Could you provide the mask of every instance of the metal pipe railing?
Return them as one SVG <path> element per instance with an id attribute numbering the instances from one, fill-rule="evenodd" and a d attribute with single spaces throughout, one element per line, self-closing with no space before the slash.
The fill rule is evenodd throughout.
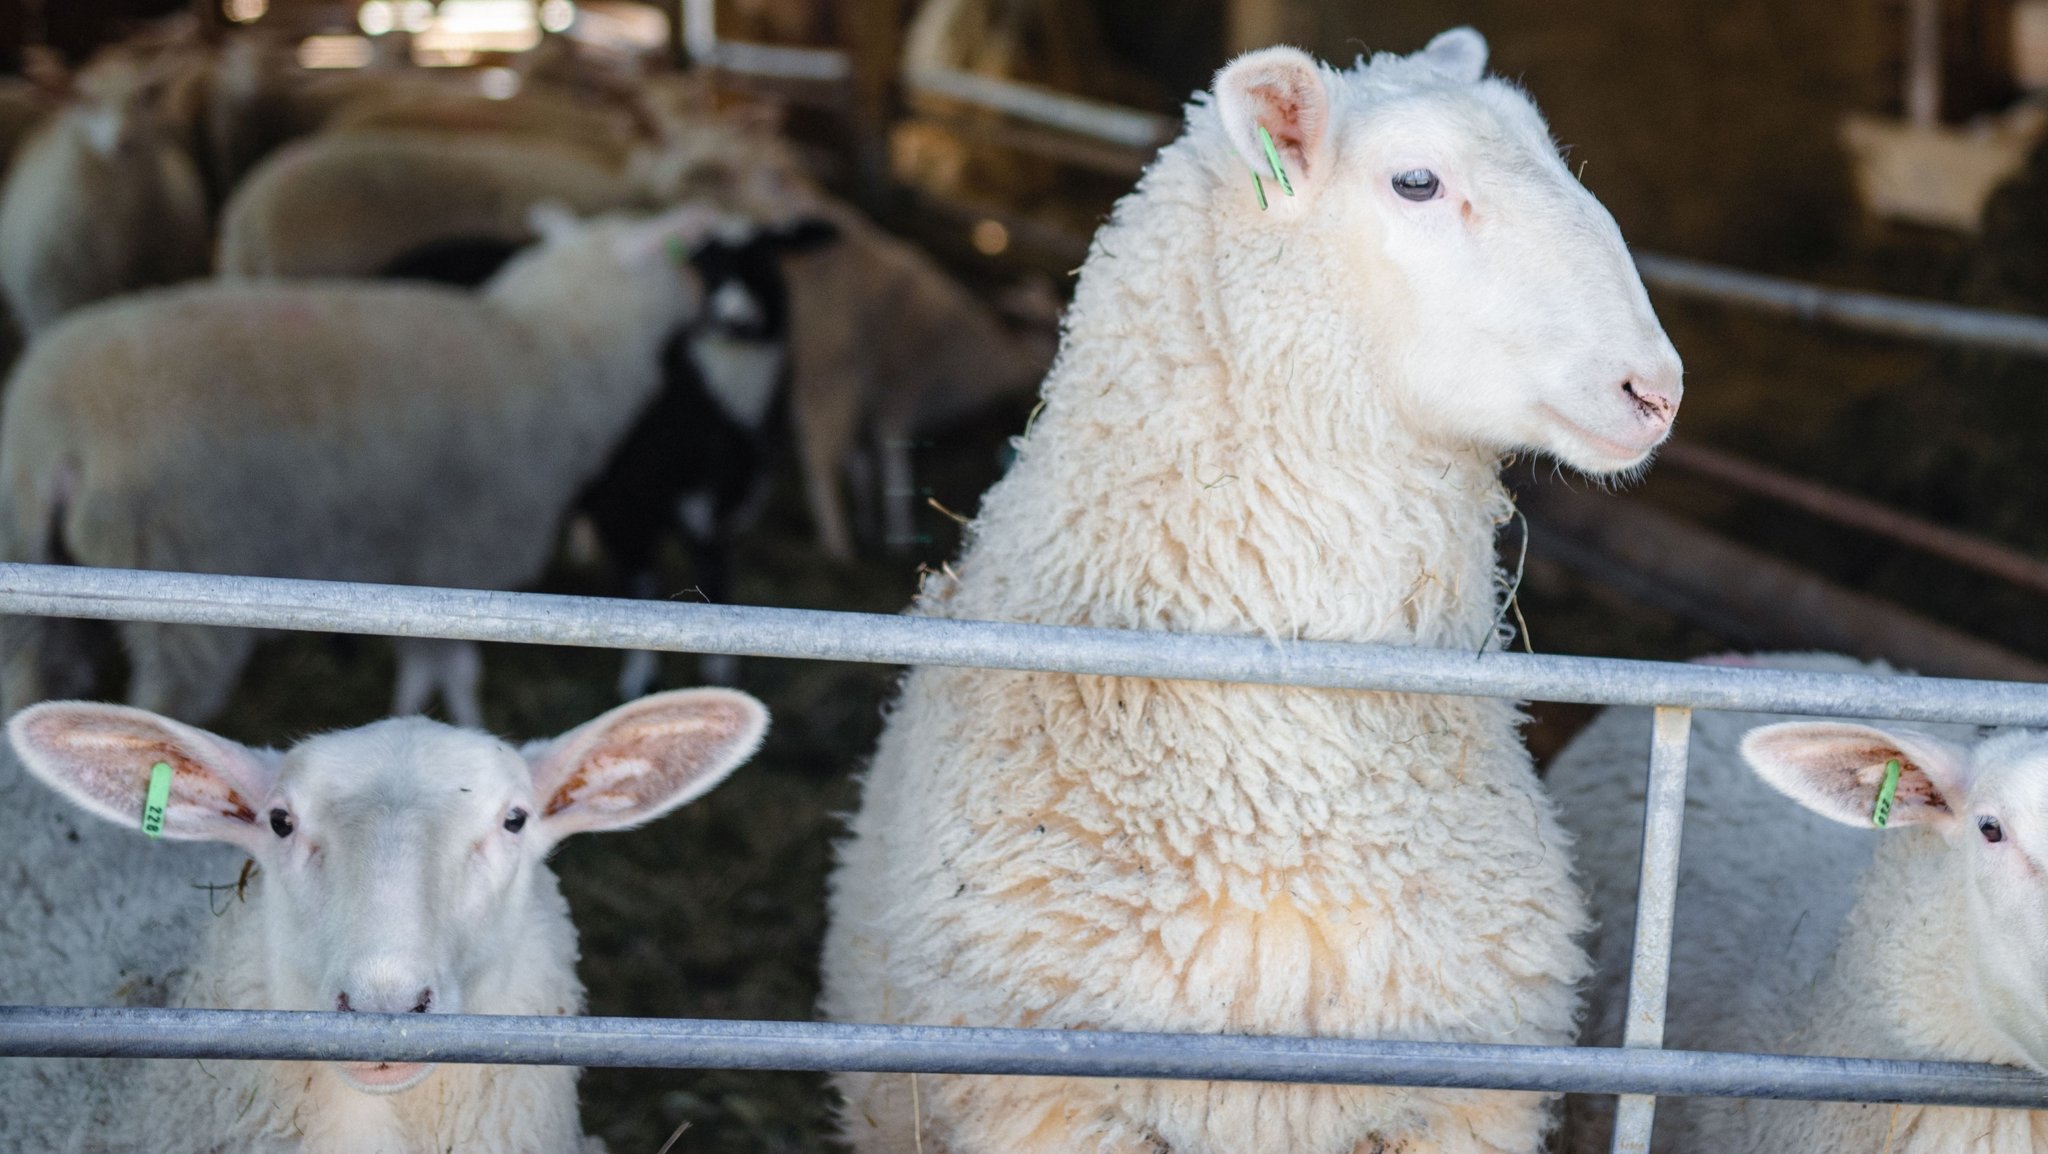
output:
<path id="1" fill-rule="evenodd" d="M 1885 335 L 2048 357 L 2048 319 L 1890 295 L 1823 287 L 1794 280 L 1746 272 L 1671 256 L 1641 252 L 1634 255 L 1639 273 L 1649 287 L 1677 294 L 1745 306 L 1756 310 Z"/>
<path id="2" fill-rule="evenodd" d="M 1658 1050 L 1663 1044 L 1688 763 L 1691 710 L 1661 706 L 1655 710 L 1647 780 L 1637 903 L 1623 1044 L 1624 1048 Z M 1654 1095 L 1630 1094 L 1619 1099 L 1611 1154 L 1648 1154 L 1656 1104 Z"/>
<path id="3" fill-rule="evenodd" d="M 1880 677 L 1651 662 L 1199 634 L 938 619 L 903 616 L 198 574 L 0 563 L 0 613 L 901 664 L 921 664 L 1578 702 L 1999 725 L 2048 726 L 2048 685 L 1937 678 Z"/>
<path id="4" fill-rule="evenodd" d="M 372 1061 L 985 1074 L 1415 1086 L 1554 1092 L 1611 1093 L 1922 1103 L 1931 1105 L 2048 1109 L 2048 1081 L 2014 1068 L 1970 1064 L 1681 1051 L 1067 1030 L 865 1025 L 795 1022 L 0 1006 L 0 1056 Z"/>

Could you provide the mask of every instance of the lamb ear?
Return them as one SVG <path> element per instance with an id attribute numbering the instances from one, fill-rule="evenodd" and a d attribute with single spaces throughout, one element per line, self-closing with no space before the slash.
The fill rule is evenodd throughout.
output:
<path id="1" fill-rule="evenodd" d="M 1837 722 L 1790 722 L 1755 728 L 1742 740 L 1741 754 L 1764 781 L 1814 812 L 1847 825 L 1872 828 L 1874 806 L 1891 759 L 1901 762 L 1901 772 L 1887 826 L 1944 823 L 1953 819 L 1951 800 L 1965 797 L 1969 784 L 1969 752 L 1963 747 L 1916 732 Z"/>
<path id="2" fill-rule="evenodd" d="M 1434 69 L 1448 78 L 1467 83 L 1476 82 L 1484 76 L 1488 55 L 1488 45 L 1483 36 L 1469 26 L 1461 26 L 1441 33 L 1432 39 L 1418 55 Z"/>
<path id="3" fill-rule="evenodd" d="M 155 764 L 170 764 L 173 774 L 162 834 L 166 838 L 225 841 L 252 849 L 270 836 L 256 812 L 273 788 L 277 770 L 268 756 L 211 733 L 132 707 L 86 702 L 46 702 L 20 711 L 7 725 L 8 738 L 29 772 L 82 808 L 109 821 L 138 828 Z"/>
<path id="4" fill-rule="evenodd" d="M 583 831 L 627 828 L 656 818 L 704 794 L 755 753 L 767 728 L 768 712 L 754 697 L 736 691 L 706 688 L 659 693 L 619 707 L 559 737 L 524 750 L 532 770 L 542 829 L 552 841 Z"/>
<path id="5" fill-rule="evenodd" d="M 1307 53 L 1285 46 L 1258 50 L 1238 57 L 1217 74 L 1213 87 L 1222 124 L 1240 161 L 1264 181 L 1267 203 L 1277 210 L 1313 195 L 1331 168 L 1331 99 L 1321 67 Z M 1270 136 L 1289 179 L 1285 182 L 1275 179 L 1258 130 L 1263 127 Z M 1245 189 L 1247 203 L 1255 203 L 1253 189 Z"/>

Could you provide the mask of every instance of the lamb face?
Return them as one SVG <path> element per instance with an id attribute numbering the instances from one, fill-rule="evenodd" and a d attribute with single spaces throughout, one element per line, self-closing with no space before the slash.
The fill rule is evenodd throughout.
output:
<path id="1" fill-rule="evenodd" d="M 2048 871 L 2048 734 L 2020 732 L 1999 735 L 1968 748 L 1910 731 L 1837 723 L 1786 723 L 1753 730 L 1743 741 L 1743 755 L 1765 781 L 1816 813 L 1869 830 L 1889 760 L 1900 762 L 1899 780 L 1885 829 L 1919 827 L 1922 832 L 1893 835 L 1939 838 L 1929 893 L 1892 895 L 1898 903 L 1953 902 L 1960 906 L 1965 941 L 1955 943 L 1954 981 L 1964 987 L 1980 1028 L 2003 1038 L 2026 1064 L 2048 1073 Z M 1865 891 L 1864 903 L 1881 897 Z"/>
<path id="2" fill-rule="evenodd" d="M 1272 242 L 1314 246 L 1329 277 L 1301 291 L 1331 294 L 1362 349 L 1403 349 L 1398 363 L 1377 365 L 1408 417 L 1435 434 L 1505 451 L 1534 448 L 1593 474 L 1636 468 L 1669 433 L 1682 393 L 1680 360 L 1658 323 L 1615 222 L 1567 168 L 1532 102 L 1509 82 L 1485 77 L 1486 43 L 1470 29 L 1457 29 L 1410 57 L 1381 56 L 1340 73 L 1291 48 L 1272 48 L 1244 56 L 1218 74 L 1215 105 L 1240 167 L 1218 174 L 1230 221 L 1284 233 Z M 1276 180 L 1261 132 L 1269 137 L 1286 178 Z M 1267 208 L 1261 208 L 1245 169 L 1258 174 Z"/>
<path id="3" fill-rule="evenodd" d="M 574 957 L 572 928 L 535 883 L 553 846 L 571 833 L 637 825 L 703 794 L 752 753 L 765 729 L 766 713 L 751 697 L 723 690 L 693 690 L 644 698 L 551 741 L 518 750 L 489 735 L 413 717 L 315 737 L 280 755 L 243 746 L 137 709 L 65 701 L 31 707 L 10 722 L 9 734 L 29 770 L 85 809 L 126 825 L 138 820 L 154 764 L 172 767 L 163 836 L 226 841 L 248 852 L 260 869 L 259 940 L 266 1005 L 241 1008 L 399 1013 L 511 1012 L 512 995 L 550 961 L 567 966 Z M 342 1064 L 343 1081 L 368 1093 L 408 1090 L 432 1072 L 427 1064 Z"/>

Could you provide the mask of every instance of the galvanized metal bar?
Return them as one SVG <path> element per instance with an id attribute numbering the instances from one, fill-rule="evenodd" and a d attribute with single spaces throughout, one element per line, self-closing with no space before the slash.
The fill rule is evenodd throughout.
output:
<path id="1" fill-rule="evenodd" d="M 2048 1081 L 2020 1069 L 1984 1065 L 1750 1054 L 1242 1036 L 838 1024 L 834 1023 L 40 1007 L 0 1007 L 0 1056 L 436 1062 L 709 1069 L 756 1069 L 988 1074 L 1423 1086 L 1553 1092 L 1616 1092 L 2048 1109 Z"/>
<path id="2" fill-rule="evenodd" d="M 1626 1049 L 1661 1049 L 1663 1044 L 1674 915 L 1682 836 L 1691 716 L 1689 709 L 1662 707 L 1655 710 L 1647 781 L 1629 994 L 1623 1044 Z M 1611 1154 L 1648 1154 L 1656 1106 L 1654 1095 L 1632 1094 L 1619 1099 Z"/>
<path id="3" fill-rule="evenodd" d="M 1932 678 L 1875 677 L 1608 659 L 1459 651 L 1329 642 L 1269 642 L 1266 638 L 932 619 L 900 616 L 7 563 L 0 565 L 0 613 L 903 664 L 959 666 L 1579 702 L 2048 727 L 2048 685 Z"/>
<path id="4" fill-rule="evenodd" d="M 1767 276 L 1659 254 L 1636 253 L 1638 273 L 1650 287 L 1677 294 L 1741 305 L 1765 312 L 1892 336 L 2048 357 L 2048 319 L 1875 293 L 1827 288 L 1784 278 Z"/>
<path id="5" fill-rule="evenodd" d="M 1136 149 L 1155 149 L 1174 137 L 1180 127 L 1177 119 L 1078 96 L 1043 87 L 953 68 L 931 67 L 905 67 L 903 75 L 905 86 L 913 92 L 938 95 L 1064 131 Z"/>

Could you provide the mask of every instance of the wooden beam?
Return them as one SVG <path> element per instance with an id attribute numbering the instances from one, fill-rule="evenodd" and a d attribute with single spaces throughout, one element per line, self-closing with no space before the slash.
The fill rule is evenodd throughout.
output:
<path id="1" fill-rule="evenodd" d="M 846 47 L 852 59 L 853 94 L 852 109 L 856 170 L 862 197 L 870 211 L 885 211 L 890 198 L 889 133 L 898 109 L 898 76 L 902 59 L 903 0 L 863 0 L 842 13 Z"/>

